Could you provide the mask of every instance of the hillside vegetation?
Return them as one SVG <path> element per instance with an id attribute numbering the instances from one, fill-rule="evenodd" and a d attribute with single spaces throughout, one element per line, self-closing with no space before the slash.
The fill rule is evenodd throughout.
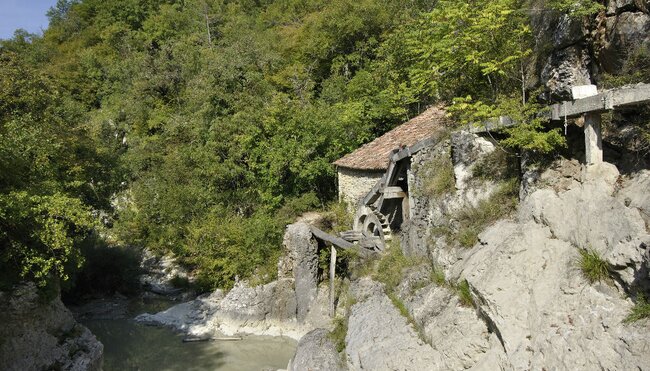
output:
<path id="1" fill-rule="evenodd" d="M 84 263 L 78 247 L 93 229 L 112 244 L 142 246 L 161 253 L 173 253 L 199 272 L 199 283 L 205 288 L 231 286 L 235 279 L 256 275 L 272 277 L 285 223 L 304 210 L 327 207 L 335 193 L 335 171 L 331 162 L 415 115 L 433 102 L 445 102 L 462 123 L 505 113 L 515 114 L 524 124 L 503 144 L 546 153 L 565 144 L 556 131 L 544 132 L 535 117 L 537 107 L 529 101 L 531 88 L 524 68 L 532 52 L 527 7 L 520 1 L 326 0 L 60 0 L 49 12 L 50 25 L 41 36 L 18 30 L 12 39 L 0 41 L 0 267 L 3 289 L 21 279 L 34 279 L 44 286 L 52 276 L 65 279 Z M 591 15 L 591 2 L 583 1 L 581 10 Z M 562 8 L 566 2 L 556 1 L 555 9 L 574 12 Z"/>

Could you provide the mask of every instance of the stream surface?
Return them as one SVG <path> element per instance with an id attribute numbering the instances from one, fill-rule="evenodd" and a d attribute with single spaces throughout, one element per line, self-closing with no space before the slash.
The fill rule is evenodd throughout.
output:
<path id="1" fill-rule="evenodd" d="M 237 341 L 214 341 L 182 343 L 183 335 L 176 333 L 170 329 L 144 325 L 131 320 L 135 315 L 145 312 L 145 307 L 129 308 L 128 318 L 102 319 L 87 318 L 79 320 L 91 330 L 104 345 L 104 361 L 103 366 L 104 371 L 141 370 L 187 370 L 191 371 L 216 370 L 254 370 L 285 369 L 298 344 L 292 339 L 275 337 L 247 336 Z M 157 303 L 156 309 L 160 310 L 161 304 Z"/>

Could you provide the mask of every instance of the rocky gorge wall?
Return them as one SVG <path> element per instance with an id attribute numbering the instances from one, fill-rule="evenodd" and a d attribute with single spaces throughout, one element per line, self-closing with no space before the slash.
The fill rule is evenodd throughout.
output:
<path id="1" fill-rule="evenodd" d="M 17 287 L 12 293 L 0 292 L 0 369 L 21 371 L 50 369 L 83 371 L 90 370 L 102 370 L 103 346 L 86 327 L 76 322 L 68 309 L 63 305 L 57 292 L 53 299 L 46 300 L 40 296 L 34 284 L 28 283 Z"/>

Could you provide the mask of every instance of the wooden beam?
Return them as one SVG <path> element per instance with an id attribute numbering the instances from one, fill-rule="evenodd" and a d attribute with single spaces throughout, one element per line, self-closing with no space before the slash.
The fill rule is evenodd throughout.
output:
<path id="1" fill-rule="evenodd" d="M 353 243 L 347 241 L 339 237 L 334 236 L 323 231 L 316 227 L 310 226 L 313 235 L 318 239 L 322 240 L 322 241 L 331 243 L 333 245 L 346 249 L 354 247 Z"/>
<path id="2" fill-rule="evenodd" d="M 380 194 L 380 190 L 386 182 L 385 180 L 386 176 L 386 174 L 384 174 L 384 175 L 366 195 L 363 199 L 362 202 L 363 205 L 368 205 L 373 203 L 379 198 Z"/>
<path id="3" fill-rule="evenodd" d="M 410 157 L 424 148 L 428 147 L 436 143 L 435 138 L 431 137 L 420 141 L 413 145 L 409 147 L 400 150 L 396 153 L 391 156 L 391 160 L 394 162 L 398 162 L 405 158 Z"/>
<path id="4" fill-rule="evenodd" d="M 347 231 L 341 232 L 339 233 L 340 237 L 347 241 L 352 242 L 357 241 L 363 237 L 363 233 L 361 231 L 349 230 L 351 231 Z"/>
<path id="5" fill-rule="evenodd" d="M 496 131 L 496 130 L 516 125 L 517 123 L 509 117 L 505 116 L 500 116 L 499 118 L 491 119 L 484 122 L 480 124 L 470 126 L 469 131 L 472 133 L 480 133 L 492 131 Z"/>

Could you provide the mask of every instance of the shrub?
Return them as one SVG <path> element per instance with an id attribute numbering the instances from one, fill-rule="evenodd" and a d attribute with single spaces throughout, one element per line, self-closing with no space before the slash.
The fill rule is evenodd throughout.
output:
<path id="1" fill-rule="evenodd" d="M 628 315 L 624 320 L 625 323 L 629 323 L 637 321 L 646 318 L 650 318 L 650 304 L 642 293 L 637 296 L 637 301 L 631 311 Z"/>
<path id="2" fill-rule="evenodd" d="M 268 214 L 259 212 L 248 217 L 243 217 L 215 210 L 202 220 L 195 220 L 190 226 L 185 246 L 181 251 L 181 260 L 186 264 L 196 269 L 198 273 L 196 283 L 198 289 L 202 291 L 217 288 L 228 288 L 232 287 L 236 279 L 248 279 L 255 277 L 260 284 L 273 280 L 277 273 L 277 261 L 280 254 L 284 227 L 283 221 Z"/>
<path id="3" fill-rule="evenodd" d="M 519 160 L 514 153 L 509 152 L 499 148 L 479 159 L 472 168 L 472 177 L 476 179 L 496 181 L 508 181 L 515 178 L 518 178 L 519 174 L 518 164 Z"/>
<path id="4" fill-rule="evenodd" d="M 191 283 L 187 277 L 183 276 L 176 275 L 171 278 L 170 283 L 173 287 L 183 289 L 188 289 L 191 287 Z"/>
<path id="5" fill-rule="evenodd" d="M 392 293 L 402 280 L 403 276 L 403 269 L 416 265 L 419 261 L 415 259 L 404 256 L 398 243 L 392 243 L 377 264 L 377 268 L 372 277 L 376 280 L 383 283 L 388 293 Z"/>
<path id="6" fill-rule="evenodd" d="M 628 52 L 623 62 L 621 67 L 616 74 L 604 74 L 602 81 L 602 86 L 607 89 L 614 88 L 626 85 L 640 83 L 647 83 L 650 79 L 650 52 L 646 47 L 638 46 Z"/>
<path id="7" fill-rule="evenodd" d="M 597 252 L 591 249 L 580 249 L 579 267 L 584 277 L 591 283 L 599 282 L 609 278 L 610 270 L 609 264 L 603 259 L 600 256 Z"/>
<path id="8" fill-rule="evenodd" d="M 578 18 L 593 15 L 606 8 L 603 5 L 595 1 L 591 0 L 550 0 L 549 4 L 548 4 L 550 8 L 567 14 L 573 18 Z"/>
<path id="9" fill-rule="evenodd" d="M 322 218 L 320 227 L 325 231 L 331 233 L 336 234 L 343 231 L 351 230 L 353 223 L 353 216 L 350 212 L 348 206 L 345 202 L 332 202 L 327 204 L 322 213 Z"/>

